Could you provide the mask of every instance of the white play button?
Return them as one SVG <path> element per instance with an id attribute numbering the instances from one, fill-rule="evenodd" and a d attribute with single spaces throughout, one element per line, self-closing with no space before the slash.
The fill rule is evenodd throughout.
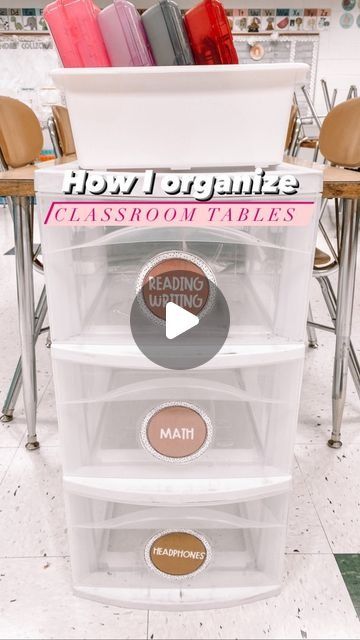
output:
<path id="1" fill-rule="evenodd" d="M 166 305 L 166 336 L 169 340 L 173 339 L 191 329 L 199 324 L 199 318 L 195 315 L 184 309 L 178 305 L 172 302 L 168 302 Z"/>

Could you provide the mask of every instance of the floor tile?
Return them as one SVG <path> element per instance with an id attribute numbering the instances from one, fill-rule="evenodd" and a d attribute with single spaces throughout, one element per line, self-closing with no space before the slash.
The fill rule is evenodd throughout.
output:
<path id="1" fill-rule="evenodd" d="M 16 452 L 17 451 L 12 448 L 1 448 L 0 451 L 0 483 L 1 483 L 13 459 Z M 1 489 L 0 492 L 2 491 Z"/>
<path id="2" fill-rule="evenodd" d="M 229 609 L 180 613 L 168 612 L 149 612 L 149 638 L 169 640 L 204 639 L 220 639 L 233 640 L 271 638 L 279 640 L 288 639 L 356 639 L 360 638 L 360 624 L 333 555 L 308 555 L 294 554 L 287 557 L 286 570 L 283 590 L 280 595 L 271 599 Z"/>
<path id="3" fill-rule="evenodd" d="M 65 639 L 96 640 L 146 639 L 147 612 L 122 609 L 104 605 L 72 595 L 69 561 L 61 558 L 35 559 L 27 559 L 9 559 L 0 561 L 0 638 L 4 639 L 59 640 Z"/>
<path id="4" fill-rule="evenodd" d="M 4 423 L 0 422 L 0 448 L 8 448 L 10 447 L 17 448 L 24 437 L 26 430 L 26 423 L 24 415 L 19 417 L 16 416 L 14 420 L 10 422 Z"/>
<path id="5" fill-rule="evenodd" d="M 337 554 L 335 557 L 350 596 L 358 615 L 360 618 L 360 554 Z"/>
<path id="6" fill-rule="evenodd" d="M 294 466 L 293 477 L 293 489 L 290 500 L 287 535 L 287 551 L 297 553 L 332 553 L 323 528 L 300 469 L 296 461 Z"/>
<path id="7" fill-rule="evenodd" d="M 360 480 L 359 473 L 360 445 L 349 445 L 339 450 L 335 450 L 323 445 L 296 445 L 296 456 L 307 486 L 332 550 L 335 553 L 360 553 Z"/>
<path id="8" fill-rule="evenodd" d="M 1 485 L 0 494 L 0 557 L 43 556 L 61 556 L 68 555 L 68 550 L 64 512 L 61 470 L 58 449 L 51 447 L 43 447 L 36 451 L 30 452 L 21 447 L 17 451 L 8 471 Z"/>

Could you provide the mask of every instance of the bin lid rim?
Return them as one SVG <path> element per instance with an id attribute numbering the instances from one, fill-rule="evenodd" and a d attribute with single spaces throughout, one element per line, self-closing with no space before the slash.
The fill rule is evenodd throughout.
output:
<path id="1" fill-rule="evenodd" d="M 85 68 L 62 68 L 54 69 L 51 73 L 52 77 L 91 76 L 101 76 L 134 75 L 182 75 L 201 74 L 205 72 L 207 74 L 218 74 L 251 73 L 256 74 L 262 72 L 278 73 L 282 71 L 308 71 L 309 65 L 305 63 L 295 62 L 289 62 L 287 63 L 266 63 L 253 65 L 251 64 L 226 65 L 199 65 L 155 66 L 127 67 L 107 67 Z"/>

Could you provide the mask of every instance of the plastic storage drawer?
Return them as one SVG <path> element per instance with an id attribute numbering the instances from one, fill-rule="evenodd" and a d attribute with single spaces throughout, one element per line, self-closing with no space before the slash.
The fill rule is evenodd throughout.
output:
<path id="1" fill-rule="evenodd" d="M 184 609 L 228 606 L 273 595 L 280 590 L 287 510 L 287 495 L 281 494 L 250 501 L 232 502 L 216 506 L 197 506 L 184 508 L 138 506 L 83 497 L 67 493 L 67 502 L 71 556 L 75 592 L 83 596 L 118 605 L 159 609 Z M 169 575 L 174 563 L 170 560 L 166 572 L 158 570 L 157 558 L 149 561 L 149 548 L 153 541 L 171 532 L 188 532 L 204 545 L 203 568 L 188 575 Z"/>
<path id="2" fill-rule="evenodd" d="M 219 354 L 211 361 L 214 368 L 202 367 L 184 373 L 157 368 L 149 369 L 146 357 L 135 358 L 119 351 L 119 359 L 112 353 L 109 361 L 100 353 L 89 355 L 53 346 L 54 376 L 60 429 L 63 447 L 64 474 L 77 484 L 77 477 L 87 477 L 87 483 L 100 495 L 110 490 L 135 500 L 158 495 L 161 501 L 192 502 L 201 496 L 206 500 L 208 488 L 212 487 L 213 499 L 221 500 L 229 486 L 253 495 L 267 487 L 275 492 L 278 486 L 288 484 L 291 472 L 294 438 L 296 430 L 299 394 L 303 363 L 303 345 L 255 354 Z M 168 487 L 163 490 L 164 478 Z"/>
<path id="3" fill-rule="evenodd" d="M 42 227 L 42 234 L 51 327 L 53 340 L 92 343 L 125 343 L 131 340 L 130 313 L 141 275 L 162 259 L 170 264 L 174 257 L 199 265 L 202 272 L 215 282 L 227 300 L 230 313 L 230 337 L 240 344 L 257 344 L 293 340 L 304 340 L 309 280 L 312 267 L 316 214 L 308 227 L 251 227 L 233 230 L 228 228 L 134 228 Z"/>

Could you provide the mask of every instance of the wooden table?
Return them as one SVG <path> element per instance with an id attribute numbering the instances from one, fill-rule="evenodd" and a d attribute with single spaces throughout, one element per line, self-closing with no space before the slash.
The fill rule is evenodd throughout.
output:
<path id="1" fill-rule="evenodd" d="M 9 170 L 0 172 L 0 196 L 17 197 L 35 197 L 34 182 L 34 174 L 37 167 L 48 167 L 65 164 L 76 160 L 76 155 L 64 157 L 55 160 L 51 160 L 43 162 L 38 165 L 30 165 L 22 168 Z"/>
<path id="2" fill-rule="evenodd" d="M 347 378 L 355 280 L 360 210 L 357 201 L 360 197 L 360 173 L 353 171 L 316 164 L 308 164 L 301 160 L 287 157 L 285 162 L 321 169 L 324 175 L 323 198 L 344 198 L 343 219 L 339 260 L 336 331 L 333 386 L 333 429 L 329 445 L 336 448 L 341 446 L 340 433 L 346 395 Z M 0 173 L 0 196 L 10 196 L 13 209 L 20 337 L 22 359 L 24 403 L 28 430 L 28 448 L 35 448 L 39 445 L 36 436 L 36 388 L 35 353 L 36 331 L 40 329 L 34 318 L 32 223 L 32 207 L 34 195 L 34 165 Z M 41 165 L 61 164 L 73 161 L 76 157 L 69 157 L 64 160 L 50 161 Z"/>
<path id="3" fill-rule="evenodd" d="M 314 163 L 307 163 L 297 158 L 286 157 L 285 161 L 290 164 L 322 170 L 324 175 L 323 196 L 327 198 L 346 198 L 355 199 L 360 198 L 360 172 Z M 32 165 L 22 168 L 0 172 L 0 196 L 19 196 L 30 197 L 35 195 L 34 186 L 34 174 L 36 167 Z M 41 163 L 41 167 L 68 163 L 75 160 L 76 156 L 70 156 L 65 159 L 52 160 Z"/>
<path id="4" fill-rule="evenodd" d="M 322 194 L 324 198 L 333 199 L 333 198 L 356 199 L 360 198 L 360 172 L 311 162 L 307 162 L 301 159 L 287 156 L 283 159 L 286 163 L 304 167 L 317 169 L 323 172 L 323 189 Z"/>

